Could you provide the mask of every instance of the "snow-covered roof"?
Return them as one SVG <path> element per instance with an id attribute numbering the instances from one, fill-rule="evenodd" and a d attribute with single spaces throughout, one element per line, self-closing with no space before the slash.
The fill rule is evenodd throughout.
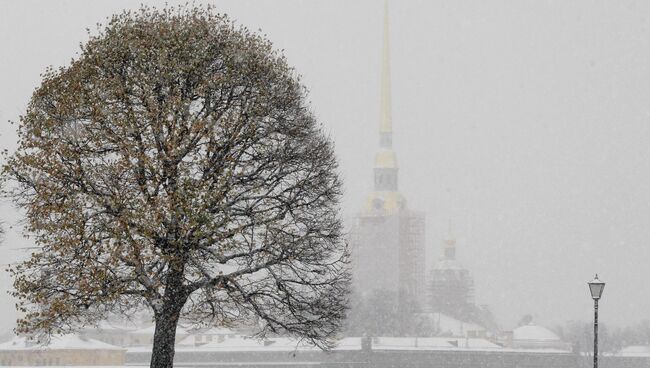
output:
<path id="1" fill-rule="evenodd" d="M 56 335 L 51 338 L 49 345 L 42 345 L 38 344 L 34 341 L 30 340 L 25 337 L 17 337 L 0 345 L 0 350 L 125 350 L 122 348 L 93 339 L 81 337 L 77 335 Z"/>
<path id="2" fill-rule="evenodd" d="M 559 347 L 522 347 L 504 348 L 500 351 L 504 352 L 513 353 L 524 353 L 547 354 L 575 354 L 568 348 L 568 344 L 564 344 Z"/>
<path id="3" fill-rule="evenodd" d="M 305 341 L 298 343 L 298 340 L 291 338 L 276 337 L 263 340 L 250 337 L 236 336 L 220 341 L 213 341 L 197 347 L 193 346 L 191 342 L 186 339 L 177 344 L 178 351 L 221 351 L 225 352 L 234 351 L 285 351 L 289 352 L 297 350 L 301 351 L 310 350 L 320 350 L 319 348 L 309 344 Z M 332 349 L 342 351 L 357 350 L 361 350 L 361 338 L 357 337 L 349 337 L 339 340 L 337 346 Z M 129 349 L 129 351 L 141 351 L 145 350 L 150 351 L 150 347 L 138 347 Z"/>
<path id="4" fill-rule="evenodd" d="M 332 350 L 361 350 L 362 346 L 362 339 L 359 337 L 347 337 L 338 341 L 337 346 Z"/>
<path id="5" fill-rule="evenodd" d="M 233 338 L 227 339 L 221 342 L 215 341 L 210 342 L 196 349 L 205 350 L 213 350 L 236 351 L 247 351 L 264 349 L 266 347 L 263 341 L 258 339 L 238 336 Z"/>
<path id="6" fill-rule="evenodd" d="M 305 341 L 300 342 L 293 338 L 273 338 L 268 340 L 267 345 L 279 350 L 285 350 L 289 351 L 294 350 L 319 350 L 321 349 Z M 337 346 L 333 348 L 333 350 L 342 351 L 357 350 L 361 350 L 361 338 L 349 337 L 339 340 Z"/>
<path id="7" fill-rule="evenodd" d="M 622 348 L 618 353 L 617 356 L 632 357 L 646 357 L 650 356 L 650 346 L 646 345 L 633 345 Z"/>
<path id="8" fill-rule="evenodd" d="M 239 333 L 238 332 L 228 328 L 218 327 L 211 327 L 213 328 L 198 330 L 193 330 L 189 332 L 192 335 L 203 335 L 224 336 L 229 336 L 236 335 Z"/>
<path id="9" fill-rule="evenodd" d="M 155 332 L 155 325 L 151 325 L 151 326 L 144 328 L 132 331 L 129 331 L 130 334 L 141 335 L 149 335 L 153 336 Z M 188 333 L 185 329 L 179 326 L 176 330 L 176 335 L 187 335 Z"/>
<path id="10" fill-rule="evenodd" d="M 125 322 L 109 321 L 103 320 L 98 323 L 96 329 L 104 331 L 126 331 L 135 330 L 139 328 L 135 323 L 131 322 Z"/>
<path id="11" fill-rule="evenodd" d="M 442 313 L 431 313 L 430 317 L 435 327 L 441 334 L 448 333 L 454 336 L 465 336 L 468 331 L 485 331 L 486 329 L 478 324 L 467 322 L 462 321 Z"/>
<path id="12" fill-rule="evenodd" d="M 535 341 L 560 341 L 560 338 L 556 334 L 549 330 L 541 326 L 536 325 L 532 324 L 528 324 L 517 328 L 513 330 L 513 340 L 518 341 L 516 340 Z"/>
<path id="13" fill-rule="evenodd" d="M 446 350 L 467 349 L 488 350 L 501 349 L 501 347 L 485 339 L 477 338 L 457 338 L 435 337 L 378 337 L 373 339 L 372 350 Z"/>
<path id="14" fill-rule="evenodd" d="M 468 348 L 477 349 L 501 349 L 501 346 L 494 343 L 488 340 L 480 338 L 470 338 L 468 339 L 460 339 L 458 343 L 462 345 L 464 342 Z"/>
<path id="15" fill-rule="evenodd" d="M 192 347 L 200 342 L 204 342 L 199 340 L 199 336 L 202 339 L 203 336 L 219 337 L 223 337 L 232 338 L 238 336 L 238 333 L 232 330 L 223 328 L 213 328 L 206 330 L 195 330 L 188 333 L 189 334 L 175 344 L 177 346 Z M 206 343 L 209 341 L 205 341 Z"/>
<path id="16" fill-rule="evenodd" d="M 175 346 L 178 347 L 191 347 L 195 346 L 195 342 L 194 338 L 190 335 L 190 336 L 185 337 L 179 341 L 175 343 Z"/>
<path id="17" fill-rule="evenodd" d="M 437 348 L 450 349 L 455 347 L 444 338 L 423 338 L 401 337 L 374 337 L 372 343 L 372 350 L 409 350 L 426 347 L 431 348 Z"/>

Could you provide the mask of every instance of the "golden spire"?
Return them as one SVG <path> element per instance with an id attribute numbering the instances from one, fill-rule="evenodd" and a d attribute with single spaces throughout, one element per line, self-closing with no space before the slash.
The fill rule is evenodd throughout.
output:
<path id="1" fill-rule="evenodd" d="M 381 88 L 381 115 L 379 135 L 380 135 L 380 149 L 375 156 L 374 175 L 374 190 L 370 195 L 368 199 L 366 208 L 369 212 L 374 213 L 396 212 L 406 209 L 406 202 L 402 195 L 398 192 L 398 167 L 396 157 L 392 147 L 391 99 L 390 76 L 389 26 L 388 5 L 388 0 L 385 0 L 384 7 L 383 42 Z"/>
<path id="2" fill-rule="evenodd" d="M 384 6 L 383 43 L 381 89 L 381 119 L 380 132 L 381 134 L 392 133 L 391 102 L 390 60 L 389 37 L 389 25 L 388 4 L 388 0 L 385 0 Z"/>

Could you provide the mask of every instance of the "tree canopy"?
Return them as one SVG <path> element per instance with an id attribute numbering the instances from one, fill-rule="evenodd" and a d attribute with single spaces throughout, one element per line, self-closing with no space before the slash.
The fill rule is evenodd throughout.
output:
<path id="1" fill-rule="evenodd" d="M 345 314 L 349 281 L 347 245 L 342 240 L 338 204 L 342 190 L 332 143 L 310 111 L 305 90 L 295 72 L 265 38 L 238 25 L 209 8 L 186 7 L 158 9 L 144 7 L 116 15 L 83 46 L 79 57 L 63 68 L 47 70 L 19 123 L 19 147 L 4 164 L 4 176 L 15 181 L 8 193 L 26 215 L 26 232 L 39 246 L 29 259 L 12 267 L 16 297 L 24 317 L 18 322 L 18 333 L 67 332 L 95 322 L 114 312 L 129 314 L 146 305 L 156 320 L 152 366 L 172 366 L 174 332 L 179 319 L 199 324 L 228 326 L 244 322 L 254 323 L 260 333 L 277 332 L 304 338 L 325 349 L 333 345 Z"/>

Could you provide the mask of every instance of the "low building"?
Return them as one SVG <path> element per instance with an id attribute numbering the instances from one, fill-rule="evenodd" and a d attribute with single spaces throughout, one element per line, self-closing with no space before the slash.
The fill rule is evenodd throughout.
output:
<path id="1" fill-rule="evenodd" d="M 486 338 L 488 334 L 486 328 L 475 323 L 468 322 L 457 319 L 443 313 L 427 313 L 428 317 L 432 325 L 437 336 L 450 337 Z"/>
<path id="2" fill-rule="evenodd" d="M 631 345 L 633 346 L 628 346 L 621 349 L 615 356 L 628 357 L 646 357 L 650 358 L 650 345 Z"/>
<path id="3" fill-rule="evenodd" d="M 0 365 L 9 366 L 48 366 L 52 365 L 61 366 L 120 366 L 125 364 L 125 349 L 96 340 L 73 335 L 58 335 L 51 338 L 49 344 L 42 345 L 23 337 L 17 337 L 10 341 L 0 344 Z"/>
<path id="4" fill-rule="evenodd" d="M 306 343 L 286 338 L 275 337 L 261 340 L 239 336 L 227 339 L 220 343 L 215 341 L 198 347 L 177 347 L 174 363 L 178 366 L 210 366 L 246 368 L 314 367 L 345 368 L 428 368 L 434 366 L 444 368 L 502 367 L 507 368 L 525 367 L 532 368 L 576 368 L 577 355 L 569 351 L 549 350 L 524 350 L 504 348 L 488 340 L 479 338 L 411 337 L 375 337 L 371 338 L 349 337 L 342 339 L 337 346 L 328 353 Z M 151 347 L 133 347 L 127 351 L 127 366 L 148 366 L 151 356 Z"/>
<path id="5" fill-rule="evenodd" d="M 113 345 L 123 347 L 127 347 L 131 345 L 132 338 L 130 334 L 133 331 L 137 330 L 141 327 L 133 323 L 104 321 L 102 321 L 95 327 L 91 327 L 81 330 L 80 334 L 85 337 L 101 341 Z"/>
<path id="6" fill-rule="evenodd" d="M 512 346 L 516 349 L 534 349 L 539 350 L 541 349 L 565 351 L 571 351 L 571 345 L 563 341 L 553 332 L 541 326 L 530 323 L 530 324 L 518 327 L 512 331 Z"/>
<path id="7" fill-rule="evenodd" d="M 179 346 L 199 346 L 214 342 L 218 343 L 239 336 L 239 333 L 233 330 L 225 328 L 210 328 L 208 329 L 194 330 L 187 332 L 190 334 L 176 345 Z"/>
<path id="8" fill-rule="evenodd" d="M 153 345 L 154 334 L 155 332 L 155 325 L 153 325 L 148 327 L 132 331 L 129 332 L 130 346 L 149 346 Z M 185 339 L 189 335 L 187 331 L 181 327 L 177 327 L 176 332 L 176 343 L 177 343 Z"/>

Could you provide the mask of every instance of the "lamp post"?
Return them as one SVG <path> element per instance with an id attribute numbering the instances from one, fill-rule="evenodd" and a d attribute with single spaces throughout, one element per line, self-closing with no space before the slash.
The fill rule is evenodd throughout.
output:
<path id="1" fill-rule="evenodd" d="M 601 297 L 605 284 L 605 283 L 599 280 L 597 273 L 593 281 L 588 282 L 588 284 L 592 298 L 594 301 L 594 351 L 593 356 L 594 364 L 594 368 L 598 368 L 598 302 Z"/>

